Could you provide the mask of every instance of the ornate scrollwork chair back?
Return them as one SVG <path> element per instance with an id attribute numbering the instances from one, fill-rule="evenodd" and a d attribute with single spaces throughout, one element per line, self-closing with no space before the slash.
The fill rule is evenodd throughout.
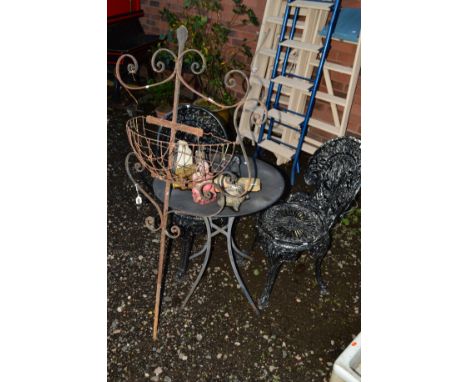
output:
<path id="1" fill-rule="evenodd" d="M 223 125 L 217 116 L 205 108 L 188 104 L 178 106 L 177 123 L 181 123 L 190 126 L 202 128 L 205 134 L 199 138 L 194 135 L 185 133 L 181 131 L 176 131 L 176 140 L 183 140 L 192 143 L 212 144 L 219 142 L 214 137 L 228 138 L 227 133 Z M 161 126 L 160 131 L 166 133 L 159 138 L 164 139 L 170 135 L 170 130 Z M 170 112 L 163 117 L 167 120 L 172 120 L 172 112 Z"/>
<path id="2" fill-rule="evenodd" d="M 304 178 L 306 184 L 314 187 L 314 192 L 311 193 L 311 203 L 319 208 L 323 212 L 326 226 L 330 229 L 336 222 L 341 217 L 348 211 L 350 205 L 356 197 L 360 189 L 361 181 L 360 173 L 361 167 L 360 141 L 352 137 L 344 137 L 329 141 L 318 149 L 310 159 Z"/>

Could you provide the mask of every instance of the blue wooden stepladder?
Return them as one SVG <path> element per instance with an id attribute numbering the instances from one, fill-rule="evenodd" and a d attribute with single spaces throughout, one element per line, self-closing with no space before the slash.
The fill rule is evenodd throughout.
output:
<path id="1" fill-rule="evenodd" d="M 330 49 L 330 41 L 336 25 L 342 0 L 327 1 L 289 0 L 286 5 L 279 37 L 279 41 L 275 57 L 265 102 L 268 113 L 268 127 L 266 121 L 261 125 L 258 136 L 256 156 L 258 156 L 262 147 L 266 149 L 271 142 L 285 146 L 286 150 L 291 153 L 293 161 L 290 180 L 291 184 L 295 184 L 296 174 L 300 171 L 299 160 L 304 140 L 307 134 L 309 123 L 314 107 L 317 93 L 327 55 Z M 308 8 L 321 10 L 330 9 L 330 21 L 324 29 L 324 38 L 323 45 L 300 41 L 294 39 L 301 8 Z M 319 62 L 316 71 L 309 77 L 300 76 L 291 72 L 289 62 L 292 49 L 302 50 L 317 53 L 319 58 Z M 305 113 L 300 113 L 280 106 L 281 89 L 284 86 L 310 93 Z M 299 133 L 298 144 L 295 146 L 280 140 L 272 135 L 275 124 Z M 275 88 L 276 94 L 272 96 Z"/>

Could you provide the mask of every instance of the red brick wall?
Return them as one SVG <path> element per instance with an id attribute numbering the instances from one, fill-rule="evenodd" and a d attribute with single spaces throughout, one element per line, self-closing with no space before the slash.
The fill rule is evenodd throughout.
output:
<path id="1" fill-rule="evenodd" d="M 168 24 L 161 17 L 160 12 L 164 7 L 176 13 L 181 13 L 183 8 L 183 0 L 174 0 L 170 1 L 158 0 L 141 0 L 141 6 L 146 15 L 141 20 L 142 25 L 146 33 L 157 34 L 168 32 Z M 235 28 L 230 38 L 231 45 L 236 46 L 242 44 L 242 41 L 245 37 L 254 52 L 257 42 L 259 27 L 248 25 Z M 260 23 L 261 23 L 266 2 L 253 0 L 244 0 L 244 4 L 253 9 Z M 232 15 L 233 4 L 232 0 L 222 0 L 224 10 L 223 13 L 228 20 Z"/>
<path id="2" fill-rule="evenodd" d="M 183 0 L 173 0 L 169 1 L 159 0 L 141 0 L 141 6 L 145 14 L 141 21 L 146 33 L 159 34 L 168 32 L 168 24 L 161 19 L 160 11 L 165 7 L 176 13 L 181 13 L 183 8 Z M 351 65 L 354 57 L 355 45 L 333 41 L 328 60 L 344 65 Z M 349 118 L 348 127 L 348 132 L 360 136 L 361 132 L 361 88 L 360 84 L 361 80 L 359 75 L 359 78 Z M 255 49 L 259 31 L 259 27 L 249 25 L 236 28 L 230 38 L 230 44 L 234 46 L 239 46 L 245 37 L 254 51 Z M 331 77 L 334 87 L 339 93 L 336 95 L 345 95 L 347 90 L 347 84 L 349 81 L 349 76 L 338 73 L 334 73 Z M 253 9 L 261 24 L 263 16 L 266 1 L 248 0 L 244 0 L 245 4 Z M 322 108 L 319 103 L 314 113 L 314 117 L 331 121 L 331 113 L 329 109 L 325 104 Z M 224 9 L 223 14 L 226 18 L 230 18 L 232 14 L 232 0 L 222 0 Z M 342 0 L 342 7 L 349 7 L 360 8 L 361 4 L 361 0 Z"/>

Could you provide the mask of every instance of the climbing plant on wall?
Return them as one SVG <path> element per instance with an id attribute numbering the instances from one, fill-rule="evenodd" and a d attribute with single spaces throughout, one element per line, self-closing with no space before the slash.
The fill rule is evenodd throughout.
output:
<path id="1" fill-rule="evenodd" d="M 200 83 L 203 93 L 208 94 L 218 101 L 229 104 L 234 102 L 233 96 L 224 89 L 224 76 L 229 70 L 245 68 L 246 64 L 253 55 L 245 38 L 240 47 L 234 47 L 228 46 L 229 37 L 235 28 L 250 24 L 258 27 L 259 23 L 253 10 L 245 5 L 243 0 L 232 0 L 233 4 L 232 16 L 227 19 L 223 13 L 223 7 L 220 0 L 185 0 L 182 14 L 176 14 L 165 7 L 161 12 L 163 19 L 167 21 L 171 29 L 168 38 L 173 40 L 175 31 L 180 25 L 185 25 L 189 31 L 188 36 L 187 47 L 197 49 L 205 56 L 207 68 L 200 78 Z M 188 56 L 186 60 L 197 60 L 196 55 Z"/>

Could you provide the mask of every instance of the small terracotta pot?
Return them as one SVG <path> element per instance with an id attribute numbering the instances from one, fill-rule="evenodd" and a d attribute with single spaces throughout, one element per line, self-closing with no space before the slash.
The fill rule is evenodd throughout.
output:
<path id="1" fill-rule="evenodd" d="M 155 110 L 156 116 L 159 118 L 164 119 L 167 113 L 171 112 L 172 108 L 170 105 L 166 105 L 162 106 L 158 106 Z"/>

